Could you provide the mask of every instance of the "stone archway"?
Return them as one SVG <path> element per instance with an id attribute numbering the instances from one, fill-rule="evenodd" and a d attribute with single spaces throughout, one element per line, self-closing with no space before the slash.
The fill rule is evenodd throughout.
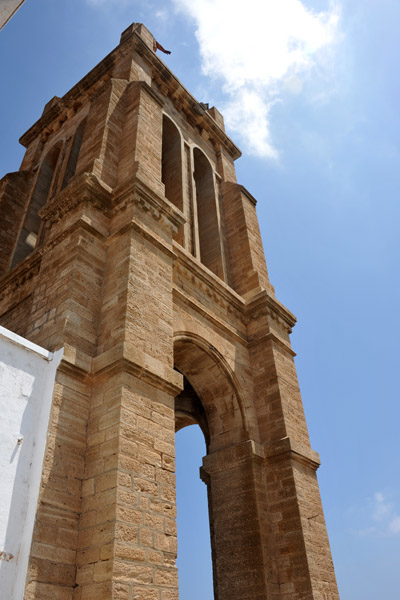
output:
<path id="1" fill-rule="evenodd" d="M 186 382 L 185 388 L 175 399 L 175 415 L 176 430 L 194 423 L 199 424 L 205 436 L 207 447 L 207 456 L 202 460 L 201 477 L 207 486 L 208 496 L 215 600 L 240 600 L 244 597 L 266 598 L 265 580 L 263 576 L 264 562 L 258 503 L 258 488 L 260 473 L 260 461 L 254 455 L 248 433 L 247 420 L 241 391 L 235 376 L 228 364 L 216 348 L 195 334 L 180 333 L 175 336 L 174 351 L 175 368 L 182 373 Z"/>
<path id="2" fill-rule="evenodd" d="M 203 429 L 206 439 L 209 453 L 249 438 L 248 429 L 243 397 L 236 377 L 221 353 L 208 342 L 196 334 L 179 332 L 175 337 L 174 348 L 174 363 L 177 370 L 182 373 L 198 397 L 204 410 L 204 418 L 207 423 L 207 434 Z"/>

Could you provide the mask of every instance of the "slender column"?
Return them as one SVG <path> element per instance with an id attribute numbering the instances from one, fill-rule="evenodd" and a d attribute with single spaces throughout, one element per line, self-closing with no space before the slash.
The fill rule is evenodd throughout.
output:
<path id="1" fill-rule="evenodd" d="M 257 600 L 280 598 L 270 527 L 264 516 L 265 508 L 265 482 L 263 472 L 263 449 L 250 440 L 212 453 L 204 457 L 201 472 L 202 479 L 208 484 L 210 512 L 210 525 L 212 536 L 213 564 L 216 600 L 242 600 L 246 598 Z"/>

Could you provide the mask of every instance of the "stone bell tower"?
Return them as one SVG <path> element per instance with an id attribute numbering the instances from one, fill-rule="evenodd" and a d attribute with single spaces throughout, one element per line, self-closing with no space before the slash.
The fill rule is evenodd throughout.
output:
<path id="1" fill-rule="evenodd" d="M 153 51 L 154 38 L 142 24 L 133 24 L 122 34 L 120 44 L 62 98 L 52 98 L 40 118 L 20 139 L 27 150 L 19 172 L 6 175 L 0 183 L 1 232 L 0 324 L 51 351 L 64 347 L 64 355 L 57 373 L 25 592 L 25 600 L 177 600 L 178 592 L 174 448 L 175 430 L 195 422 L 201 426 L 208 447 L 201 471 L 208 488 L 215 599 L 220 600 L 339 600 L 316 476 L 319 455 L 310 448 L 289 336 L 296 319 L 276 298 L 267 273 L 253 196 L 236 181 L 234 162 L 241 153 L 225 132 L 221 113 L 196 101 Z"/>

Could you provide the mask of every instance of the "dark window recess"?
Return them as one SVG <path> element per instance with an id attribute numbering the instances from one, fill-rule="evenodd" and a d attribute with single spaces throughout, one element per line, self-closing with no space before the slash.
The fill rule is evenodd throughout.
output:
<path id="1" fill-rule="evenodd" d="M 165 187 L 165 197 L 180 210 L 183 211 L 182 150 L 181 137 L 177 128 L 171 120 L 164 115 L 163 120 L 162 151 L 162 182 Z M 184 230 L 183 232 L 183 225 L 174 236 L 174 239 L 183 245 Z"/>
<path id="2" fill-rule="evenodd" d="M 12 268 L 28 256 L 35 248 L 37 244 L 41 226 L 41 219 L 39 215 L 40 209 L 45 205 L 52 186 L 55 171 L 59 157 L 61 148 L 61 144 L 59 144 L 51 149 L 43 160 L 41 164 L 33 193 L 24 220 L 19 236 L 11 265 Z"/>
<path id="3" fill-rule="evenodd" d="M 195 148 L 193 153 L 194 159 L 194 177 L 196 189 L 196 195 L 200 253 L 200 259 L 202 263 L 218 276 L 223 278 L 223 272 L 221 246 L 218 223 L 214 180 L 212 168 L 207 158 L 199 149 Z"/>
<path id="4" fill-rule="evenodd" d="M 68 159 L 67 166 L 65 171 L 61 189 L 65 188 L 75 173 L 78 161 L 80 151 L 83 139 L 83 136 L 86 123 L 85 119 L 79 126 L 76 131 L 71 148 Z"/>

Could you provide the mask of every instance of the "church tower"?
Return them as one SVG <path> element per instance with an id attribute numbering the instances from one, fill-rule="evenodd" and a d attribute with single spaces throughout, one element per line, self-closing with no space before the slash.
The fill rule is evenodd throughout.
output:
<path id="1" fill-rule="evenodd" d="M 207 450 L 200 473 L 208 489 L 215 600 L 339 600 L 316 475 L 319 454 L 311 450 L 289 337 L 295 318 L 276 298 L 267 273 L 253 197 L 236 179 L 234 163 L 241 153 L 225 133 L 223 118 L 217 109 L 197 102 L 154 52 L 154 36 L 141 24 L 134 23 L 122 33 L 120 44 L 62 98 L 52 98 L 38 121 L 20 138 L 27 150 L 19 172 L 6 175 L 0 183 L 0 324 L 50 351 L 65 348 L 57 373 L 26 583 L 25 600 L 178 600 L 174 446 L 175 430 L 197 422 L 205 435 Z"/>

